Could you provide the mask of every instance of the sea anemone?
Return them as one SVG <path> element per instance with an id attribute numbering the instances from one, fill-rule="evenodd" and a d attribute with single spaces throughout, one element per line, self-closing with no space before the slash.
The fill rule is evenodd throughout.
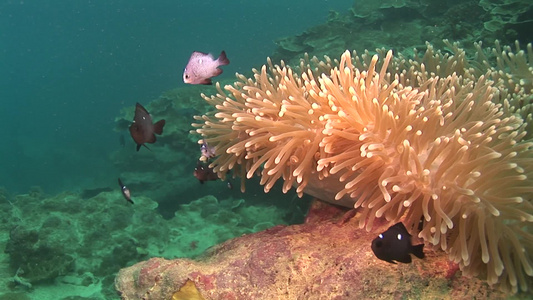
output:
<path id="1" fill-rule="evenodd" d="M 266 193 L 282 177 L 284 193 L 294 186 L 298 194 L 307 193 L 326 201 L 336 201 L 360 209 L 359 226 L 371 230 L 374 218 L 383 217 L 393 222 L 403 220 L 407 228 L 415 229 L 423 218 L 419 237 L 447 252 L 452 260 L 457 261 L 465 274 L 480 276 L 509 291 L 527 290 L 533 275 L 532 253 L 533 249 L 533 143 L 525 138 L 527 124 L 519 111 L 530 104 L 517 107 L 510 104 L 531 97 L 526 92 L 512 91 L 492 80 L 494 71 L 484 69 L 482 64 L 469 63 L 463 51 L 457 48 L 455 55 L 444 55 L 428 45 L 425 55 L 411 60 L 401 57 L 394 60 L 390 50 L 380 62 L 376 56 L 343 53 L 339 61 L 304 58 L 296 69 L 283 65 L 273 65 L 271 61 L 259 71 L 255 69 L 253 78 L 237 75 L 239 80 L 232 86 L 225 86 L 226 94 L 217 83 L 218 95 L 203 98 L 216 108 L 215 112 L 197 118 L 196 130 L 215 150 L 214 170 L 223 178 L 231 169 L 243 179 L 259 174 Z"/>

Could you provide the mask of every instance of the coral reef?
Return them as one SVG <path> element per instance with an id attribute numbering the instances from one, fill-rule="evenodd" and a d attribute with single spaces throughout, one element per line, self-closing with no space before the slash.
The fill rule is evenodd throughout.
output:
<path id="1" fill-rule="evenodd" d="M 64 284 L 81 289 L 97 289 L 102 286 L 104 299 L 111 299 L 116 295 L 111 283 L 117 271 L 121 268 L 154 256 L 175 257 L 193 257 L 203 252 L 209 247 L 233 237 L 258 231 L 276 224 L 286 224 L 286 217 L 293 214 L 275 206 L 253 206 L 241 199 L 217 199 L 212 196 L 206 196 L 179 207 L 174 217 L 165 221 L 157 211 L 157 203 L 147 197 L 135 196 L 135 204 L 131 205 L 125 201 L 118 189 L 112 192 L 103 192 L 91 198 L 83 198 L 78 194 L 65 193 L 50 197 L 40 194 L 39 189 L 35 189 L 29 194 L 15 196 L 8 202 L 2 202 L 3 221 L 0 225 L 4 232 L 9 232 L 5 246 L 12 278 L 10 284 L 13 288 L 33 291 L 51 284 Z"/>
<path id="2" fill-rule="evenodd" d="M 61 244 L 53 243 L 52 246 L 40 239 L 45 238 L 35 230 L 27 230 L 20 226 L 13 229 L 10 233 L 10 236 L 4 252 L 10 255 L 10 265 L 13 270 L 17 270 L 15 277 L 23 276 L 24 280 L 18 281 L 21 283 L 26 282 L 29 287 L 33 284 L 42 282 L 51 283 L 56 277 L 64 275 L 74 271 L 74 257 L 66 253 Z M 55 219 L 49 218 L 44 222 L 43 227 L 51 226 L 58 227 L 61 221 L 55 217 Z M 59 224 L 50 224 L 55 222 Z"/>
<path id="3" fill-rule="evenodd" d="M 1 295 L 0 296 L 0 300 L 31 300 L 31 298 L 27 295 L 23 293 L 6 293 Z"/>
<path id="4" fill-rule="evenodd" d="M 181 299 L 184 294 L 195 295 L 195 299 L 412 299 L 469 299 L 480 298 L 503 299 L 506 295 L 491 288 L 481 280 L 461 276 L 456 264 L 449 262 L 443 252 L 425 249 L 426 256 L 424 260 L 415 259 L 412 264 L 390 264 L 377 259 L 369 248 L 376 234 L 357 229 L 356 219 L 341 221 L 345 210 L 319 203 L 314 204 L 322 207 L 310 210 L 319 216 L 310 215 L 310 222 L 301 225 L 277 226 L 258 233 L 250 234 L 230 240 L 211 249 L 204 255 L 194 260 L 186 259 L 169 260 L 154 258 L 121 270 L 116 279 L 115 284 L 123 299 Z M 376 225 L 376 230 L 385 230 L 389 224 L 380 220 Z"/>
<path id="5" fill-rule="evenodd" d="M 274 61 L 283 60 L 290 65 L 296 64 L 300 56 L 305 52 L 318 57 L 342 52 L 348 48 L 361 53 L 367 49 L 386 48 L 394 47 L 396 51 L 404 52 L 416 48 L 423 48 L 425 41 L 441 46 L 443 37 L 469 45 L 481 41 L 488 43 L 500 38 L 505 45 L 517 40 L 528 43 L 533 39 L 530 28 L 533 21 L 533 2 L 526 0 L 509 0 L 505 1 L 485 0 L 476 1 L 450 0 L 445 1 L 429 0 L 414 1 L 408 0 L 392 1 L 355 1 L 350 13 L 331 13 L 326 23 L 310 28 L 298 35 L 284 38 L 277 41 L 278 47 L 272 57 Z"/>
<path id="6" fill-rule="evenodd" d="M 490 20 L 484 22 L 484 28 L 489 31 L 494 32 L 501 31 L 502 29 L 513 28 L 520 28 L 522 24 L 523 30 L 532 25 L 533 21 L 530 17 L 533 12 L 533 2 L 526 0 L 507 0 L 503 1 L 491 0 L 480 0 L 479 5 L 490 14 Z"/>
<path id="7" fill-rule="evenodd" d="M 412 59 L 393 59 L 390 50 L 380 63 L 377 56 L 343 54 L 340 61 L 303 59 L 298 68 L 268 64 L 250 78 L 241 75 L 233 86 L 225 86 L 226 94 L 219 86 L 217 95 L 203 97 L 218 111 L 197 118 L 197 131 L 214 148 L 217 156 L 212 165 L 222 179 L 230 169 L 244 180 L 258 174 L 267 193 L 278 179 L 283 179 L 283 191 L 288 191 L 295 185 L 297 194 L 308 193 L 327 201 L 340 200 L 363 210 L 358 226 L 371 230 L 374 218 L 383 216 L 390 220 L 404 219 L 408 228 L 417 228 L 422 217 L 424 221 L 420 235 L 424 240 L 445 250 L 467 275 L 479 275 L 492 284 L 498 283 L 505 290 L 527 290 L 533 275 L 531 259 L 533 222 L 533 170 L 530 162 L 533 155 L 533 143 L 525 138 L 527 124 L 519 110 L 529 111 L 531 94 L 527 87 L 529 79 L 520 80 L 522 88 L 510 89 L 506 79 L 522 76 L 518 74 L 500 75 L 518 70 L 525 70 L 523 77 L 532 78 L 531 60 L 525 59 L 523 53 L 517 55 L 506 53 L 499 56 L 521 57 L 506 64 L 520 63 L 520 67 L 506 68 L 502 65 L 486 68 L 492 63 L 466 60 L 464 51 L 449 43 L 449 47 L 455 49 L 456 55 L 444 54 L 428 45 L 428 50 Z M 482 52 L 475 55 L 481 60 Z"/>

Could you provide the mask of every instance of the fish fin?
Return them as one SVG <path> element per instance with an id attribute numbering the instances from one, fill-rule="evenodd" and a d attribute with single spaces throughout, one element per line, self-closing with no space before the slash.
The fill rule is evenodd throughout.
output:
<path id="1" fill-rule="evenodd" d="M 389 230 L 395 228 L 398 230 L 400 230 L 401 233 L 407 233 L 408 235 L 408 232 L 405 226 L 402 222 L 399 222 L 389 227 Z"/>
<path id="2" fill-rule="evenodd" d="M 137 101 L 136 106 L 136 111 L 137 109 L 142 111 L 144 113 L 149 114 L 145 108 L 139 103 Z"/>
<path id="3" fill-rule="evenodd" d="M 202 52 L 198 51 L 193 51 L 192 56 L 191 54 L 191 59 L 192 57 L 196 57 L 198 56 L 203 57 L 207 56 L 212 58 L 212 55 L 209 53 Z"/>
<path id="4" fill-rule="evenodd" d="M 417 257 L 422 259 L 426 256 L 425 255 L 423 251 L 423 248 L 424 244 L 420 244 L 418 245 L 412 246 L 412 253 Z"/>
<path id="5" fill-rule="evenodd" d="M 212 82 L 210 78 L 207 78 L 199 82 L 199 84 L 208 85 L 212 85 Z M 215 75 L 212 77 L 216 76 L 218 75 Z M 221 73 L 220 71 L 219 75 Z M 221 69 L 216 69 L 219 70 Z"/>
<path id="6" fill-rule="evenodd" d="M 137 144 L 137 148 L 136 148 L 138 152 L 141 147 L 142 146 L 143 146 L 150 151 L 152 150 L 149 148 L 144 144 Z"/>
<path id="7" fill-rule="evenodd" d="M 156 138 L 155 134 L 152 134 L 150 138 L 149 139 L 144 142 L 146 143 L 155 143 L 157 139 Z"/>
<path id="8" fill-rule="evenodd" d="M 142 133 L 140 133 L 139 125 L 136 123 L 132 123 L 129 129 L 130 134 L 134 140 L 135 141 L 136 141 L 141 138 L 142 138 Z"/>
<path id="9" fill-rule="evenodd" d="M 124 186 L 120 178 L 118 178 L 118 182 L 120 187 L 122 188 Z"/>
<path id="10" fill-rule="evenodd" d="M 411 255 L 408 252 L 405 256 L 400 259 L 396 259 L 396 261 L 404 263 L 411 263 L 412 261 Z"/>
<path id="11" fill-rule="evenodd" d="M 222 65 L 228 65 L 230 62 L 226 55 L 225 51 L 223 50 L 217 60 L 218 60 L 219 64 Z"/>
<path id="12" fill-rule="evenodd" d="M 134 204 L 134 203 L 131 199 L 127 199 L 127 203 L 128 202 L 132 204 Z"/>
<path id="13" fill-rule="evenodd" d="M 223 70 L 219 68 L 216 68 L 213 73 L 212 77 L 214 77 L 218 76 L 223 73 Z"/>
<path id="14" fill-rule="evenodd" d="M 161 120 L 155 123 L 153 128 L 155 133 L 159 135 L 161 135 L 163 132 L 163 128 L 165 124 L 166 123 L 164 119 Z"/>

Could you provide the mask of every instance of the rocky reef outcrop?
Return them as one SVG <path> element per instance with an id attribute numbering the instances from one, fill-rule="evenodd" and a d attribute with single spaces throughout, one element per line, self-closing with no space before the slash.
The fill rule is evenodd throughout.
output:
<path id="1" fill-rule="evenodd" d="M 123 299 L 393 299 L 470 299 L 479 298 L 502 299 L 506 296 L 478 279 L 463 277 L 456 264 L 449 261 L 442 251 L 425 248 L 425 259 L 416 259 L 410 264 L 392 264 L 379 260 L 373 255 L 370 245 L 377 232 L 385 230 L 389 224 L 383 222 L 370 233 L 357 227 L 355 219 L 350 211 L 316 201 L 312 206 L 305 225 L 276 226 L 257 233 L 249 234 L 230 240 L 212 248 L 196 259 L 183 258 L 172 260 L 154 258 L 121 270 L 115 281 L 116 287 Z"/>

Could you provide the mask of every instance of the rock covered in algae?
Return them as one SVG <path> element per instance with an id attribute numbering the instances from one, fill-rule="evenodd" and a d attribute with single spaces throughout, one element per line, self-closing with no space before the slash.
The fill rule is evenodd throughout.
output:
<path id="1" fill-rule="evenodd" d="M 202 256 L 194 260 L 188 259 L 167 260 L 162 258 L 154 258 L 121 270 L 115 281 L 115 285 L 123 299 L 184 299 L 192 295 L 197 299 L 364 299 L 369 298 L 384 299 L 399 298 L 426 299 L 464 299 L 483 298 L 500 299 L 506 296 L 477 279 L 461 276 L 457 265 L 448 261 L 445 253 L 425 248 L 426 259 L 414 259 L 412 264 L 392 264 L 379 260 L 374 256 L 370 247 L 372 239 L 390 225 L 384 221 L 376 223 L 375 231 L 369 233 L 357 227 L 355 219 L 343 218 L 344 210 L 317 202 L 312 206 L 306 224 L 286 226 L 276 226 L 258 233 L 250 234 L 229 240 L 209 250 Z"/>

